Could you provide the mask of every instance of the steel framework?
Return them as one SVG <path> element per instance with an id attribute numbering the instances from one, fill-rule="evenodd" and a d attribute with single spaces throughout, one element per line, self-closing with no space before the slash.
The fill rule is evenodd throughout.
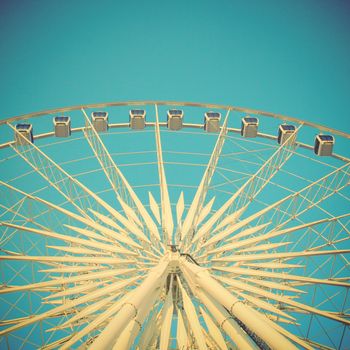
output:
<path id="1" fill-rule="evenodd" d="M 164 349 L 346 349 L 350 343 L 349 291 L 350 183 L 349 134 L 326 127 L 286 116 L 231 106 L 163 101 L 133 101 L 76 106 L 29 114 L 0 121 L 0 155 L 0 247 L 1 299 L 0 347 L 11 349 Z M 315 132 L 336 136 L 336 148 L 332 156 L 320 157 L 312 152 Z M 51 123 L 52 116 L 70 115 L 72 123 L 72 136 L 56 138 Z M 165 119 L 166 109 L 183 108 L 188 119 L 180 130 L 170 130 Z M 260 119 L 257 138 L 246 138 L 240 135 L 240 121 L 246 114 Z M 130 108 L 144 108 L 148 117 L 143 130 L 132 130 L 126 120 Z M 209 132 L 198 121 L 208 109 L 222 113 L 219 132 Z M 109 130 L 100 132 L 94 128 L 88 113 L 98 110 L 109 111 Z M 295 125 L 295 134 L 278 144 L 276 132 L 281 123 Z M 17 129 L 15 123 L 32 124 L 34 132 L 33 142 Z"/>

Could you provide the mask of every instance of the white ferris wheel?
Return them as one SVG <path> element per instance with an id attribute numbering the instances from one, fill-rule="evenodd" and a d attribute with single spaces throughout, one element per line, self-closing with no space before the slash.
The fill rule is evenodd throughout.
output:
<path id="1" fill-rule="evenodd" d="M 349 239 L 350 235 L 350 159 L 349 134 L 323 126 L 281 115 L 231 106 L 165 101 L 138 101 L 109 103 L 62 108 L 0 120 L 0 303 L 0 349 L 177 349 L 181 350 L 194 349 L 350 349 L 350 295 Z"/>

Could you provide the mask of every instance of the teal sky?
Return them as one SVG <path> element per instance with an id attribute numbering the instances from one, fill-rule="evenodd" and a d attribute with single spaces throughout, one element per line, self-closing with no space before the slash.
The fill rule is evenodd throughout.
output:
<path id="1" fill-rule="evenodd" d="M 0 2 L 0 22 L 1 118 L 49 108 L 96 102 L 151 99 L 208 102 L 238 105 L 285 114 L 321 123 L 350 132 L 349 106 L 350 96 L 350 36 L 350 7 L 347 1 L 304 0 L 288 1 L 259 0 L 239 1 L 127 1 L 5 1 Z"/>

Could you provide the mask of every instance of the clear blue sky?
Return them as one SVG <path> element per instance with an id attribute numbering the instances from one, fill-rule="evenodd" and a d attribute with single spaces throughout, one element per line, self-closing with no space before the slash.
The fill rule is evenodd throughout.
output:
<path id="1" fill-rule="evenodd" d="M 78 104 L 122 100 L 159 99 L 221 103 L 256 108 L 293 116 L 325 124 L 350 132 L 349 106 L 350 96 L 350 20 L 350 6 L 348 1 L 303 0 L 285 1 L 262 0 L 233 1 L 182 0 L 174 1 L 49 1 L 45 0 L 13 1 L 1 0 L 0 5 L 0 63 L 1 77 L 0 94 L 2 118 L 44 109 Z"/>

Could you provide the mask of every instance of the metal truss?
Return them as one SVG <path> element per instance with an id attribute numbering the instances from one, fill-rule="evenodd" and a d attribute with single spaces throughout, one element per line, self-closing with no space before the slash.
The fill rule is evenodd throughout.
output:
<path id="1" fill-rule="evenodd" d="M 74 136 L 54 141 L 50 132 L 34 136 L 34 143 L 25 138 L 12 123 L 24 119 L 16 117 L 0 123 L 0 128 L 5 128 L 15 135 L 15 139 L 0 146 L 0 271 L 1 277 L 0 298 L 3 308 L 0 324 L 0 347 L 11 349 L 135 349 L 139 350 L 162 349 L 200 350 L 213 349 L 345 349 L 350 340 L 350 308 L 348 291 L 350 286 L 349 246 L 350 222 L 349 200 L 350 164 L 347 154 L 324 158 L 311 155 L 311 146 L 297 140 L 307 126 L 348 139 L 349 134 L 288 117 L 230 106 L 153 101 L 79 106 L 24 116 L 31 120 L 41 116 L 67 112 L 75 113 L 72 120 L 81 122 L 73 131 Z M 88 109 L 131 106 L 148 108 L 144 133 L 137 133 L 129 129 L 128 123 L 112 123 L 109 132 L 98 133 L 89 119 Z M 186 113 L 197 107 L 219 110 L 225 114 L 217 133 L 202 131 L 203 124 L 184 123 L 183 130 L 169 131 L 161 113 L 166 104 L 169 108 L 184 106 Z M 234 124 L 245 113 L 259 116 L 260 120 L 291 122 L 296 125 L 296 133 L 282 144 L 276 144 L 276 138 L 260 130 L 257 138 L 242 138 Z M 110 139 L 123 135 L 141 146 L 139 151 L 128 150 L 122 143 L 117 149 L 108 147 Z M 84 157 L 72 160 L 68 151 L 73 146 L 82 148 Z M 136 135 L 147 143 L 153 145 L 154 149 L 144 148 Z M 93 170 L 80 165 L 97 163 Z M 95 190 L 94 181 L 104 184 Z M 19 171 L 11 175 L 14 163 Z"/>

